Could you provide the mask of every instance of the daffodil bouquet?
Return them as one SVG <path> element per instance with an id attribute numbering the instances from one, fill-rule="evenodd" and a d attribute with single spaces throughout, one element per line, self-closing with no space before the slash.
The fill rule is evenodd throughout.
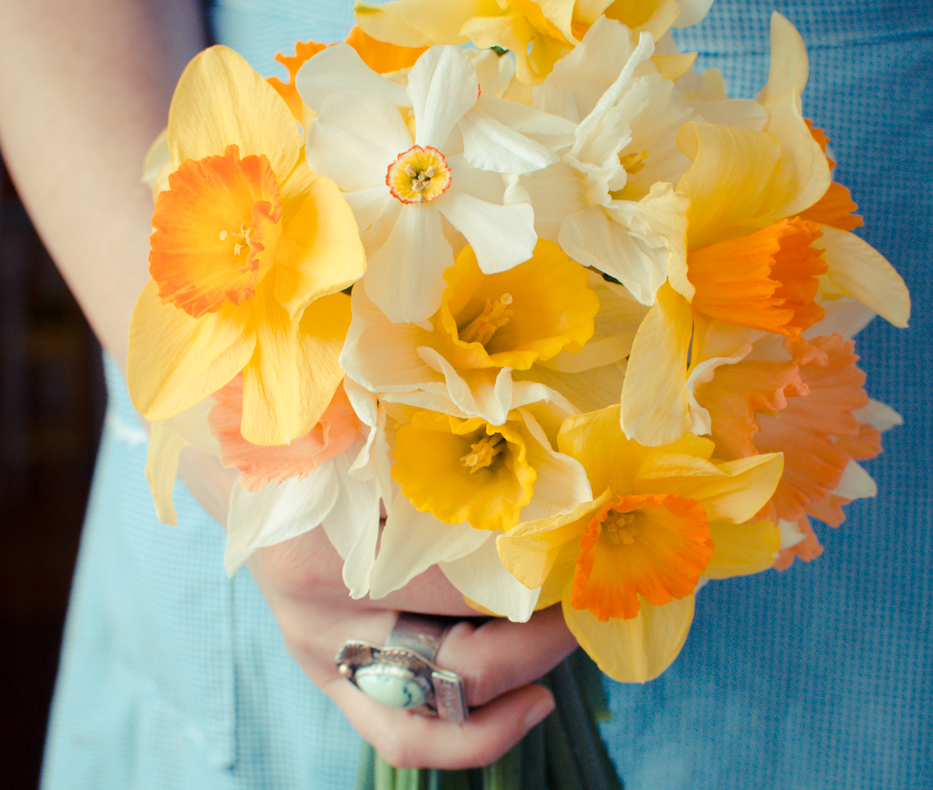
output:
<path id="1" fill-rule="evenodd" d="M 197 55 L 179 80 L 165 133 L 151 149 L 145 168 L 155 196 L 150 273 L 132 320 L 127 378 L 135 405 L 153 424 L 147 471 L 160 518 L 174 522 L 171 494 L 180 447 L 193 443 L 241 471 L 229 518 L 226 564 L 232 575 L 254 550 L 321 526 L 345 561 L 344 578 L 352 596 L 384 597 L 435 563 L 476 609 L 518 621 L 559 602 L 570 630 L 602 670 L 620 681 L 646 682 L 673 662 L 690 629 L 695 591 L 707 580 L 753 573 L 816 557 L 822 550 L 809 520 L 839 525 L 844 503 L 876 492 L 860 462 L 880 452 L 880 434 L 900 418 L 865 394 L 852 338 L 874 315 L 906 327 L 910 297 L 893 267 L 851 230 L 863 223 L 846 188 L 832 180 L 826 136 L 800 113 L 808 69 L 804 43 L 789 21 L 773 16 L 771 76 L 755 101 L 728 98 L 718 72 L 695 73 L 692 55 L 679 53 L 667 28 L 699 21 L 709 2 L 399 0 L 381 5 L 357 4 L 357 27 L 343 44 L 298 43 L 295 56 L 279 56 L 290 77 L 265 80 L 233 51 L 217 46 Z"/>

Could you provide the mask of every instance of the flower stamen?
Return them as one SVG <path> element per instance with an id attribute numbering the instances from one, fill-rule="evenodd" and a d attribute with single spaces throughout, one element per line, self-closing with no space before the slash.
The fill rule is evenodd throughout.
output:
<path id="1" fill-rule="evenodd" d="M 471 444 L 471 452 L 460 459 L 470 470 L 471 474 L 490 466 L 495 458 L 501 453 L 505 446 L 502 435 L 497 433 L 491 436 L 485 436 L 478 442 Z"/>
<path id="2" fill-rule="evenodd" d="M 442 153 L 431 146 L 423 147 L 415 145 L 407 152 L 399 155 L 396 161 L 389 166 L 386 178 L 386 183 L 394 197 L 406 204 L 427 202 L 436 199 L 446 191 L 451 181 L 451 171 Z"/>
<path id="3" fill-rule="evenodd" d="M 482 313 L 473 320 L 466 328 L 458 332 L 458 336 L 461 341 L 467 343 L 477 342 L 483 345 L 487 344 L 492 338 L 497 330 L 505 326 L 515 312 L 507 307 L 512 304 L 513 299 L 510 293 L 504 293 L 494 304 L 487 296 L 485 308 Z"/>

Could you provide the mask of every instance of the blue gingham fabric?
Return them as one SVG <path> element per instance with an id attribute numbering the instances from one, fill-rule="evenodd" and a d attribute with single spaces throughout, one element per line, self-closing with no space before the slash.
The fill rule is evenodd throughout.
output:
<path id="1" fill-rule="evenodd" d="M 699 597 L 695 624 L 682 654 L 664 677 L 643 686 L 609 685 L 613 718 L 603 733 L 629 790 L 684 789 L 801 790 L 933 787 L 931 571 L 933 556 L 931 358 L 930 276 L 933 243 L 933 5 L 927 0 L 791 0 L 718 0 L 702 25 L 677 34 L 683 48 L 700 52 L 699 68 L 720 67 L 734 96 L 753 96 L 768 77 L 768 15 L 778 9 L 799 27 L 810 52 L 811 78 L 804 100 L 806 115 L 827 131 L 839 164 L 836 177 L 850 188 L 868 223 L 859 232 L 895 264 L 911 288 L 915 307 L 910 331 L 895 330 L 878 320 L 860 335 L 858 346 L 871 394 L 898 409 L 907 424 L 887 434 L 884 455 L 867 466 L 880 485 L 879 498 L 853 503 L 840 530 L 817 527 L 826 551 L 821 558 L 788 571 L 709 584 Z M 45 789 L 248 788 L 334 790 L 353 787 L 358 740 L 339 712 L 306 680 L 285 650 L 276 626 L 248 572 L 227 581 L 222 566 L 224 533 L 202 512 L 181 484 L 175 490 L 181 525 L 175 531 L 157 523 L 143 475 L 146 443 L 115 366 L 107 364 L 111 403 L 75 583 L 45 765 Z M 340 40 L 352 24 L 349 2 L 226 0 L 214 9 L 217 38 L 242 52 L 264 74 L 280 70 L 271 57 L 300 39 Z"/>

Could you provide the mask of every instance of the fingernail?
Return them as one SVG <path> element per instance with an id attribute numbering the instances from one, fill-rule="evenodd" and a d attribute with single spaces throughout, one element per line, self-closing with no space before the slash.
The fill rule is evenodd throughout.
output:
<path id="1" fill-rule="evenodd" d="M 523 722 L 526 731 L 535 726 L 554 710 L 555 702 L 552 696 L 549 694 L 531 708 L 526 715 Z"/>

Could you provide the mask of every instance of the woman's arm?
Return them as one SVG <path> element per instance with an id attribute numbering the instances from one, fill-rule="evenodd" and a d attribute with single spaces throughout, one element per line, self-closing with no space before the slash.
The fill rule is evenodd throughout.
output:
<path id="1" fill-rule="evenodd" d="M 195 0 L 0 0 L 0 145 L 21 196 L 47 246 L 105 348 L 125 365 L 129 321 L 137 295 L 147 280 L 152 198 L 140 181 L 143 158 L 151 142 L 164 127 L 175 82 L 189 58 L 204 44 L 199 9 Z M 530 625 L 494 621 L 477 630 L 459 626 L 443 645 L 438 662 L 464 675 L 469 703 L 478 708 L 466 726 L 422 718 L 375 704 L 338 675 L 332 659 L 345 639 L 385 640 L 398 610 L 464 615 L 471 611 L 436 567 L 384 601 L 351 601 L 341 580 L 341 562 L 320 529 L 287 543 L 257 552 L 250 566 L 283 630 L 284 641 L 310 678 L 336 701 L 361 733 L 396 764 L 450 767 L 485 764 L 502 754 L 551 709 L 551 693 L 532 683 L 576 646 L 557 610 L 536 615 Z M 232 479 L 216 460 L 193 452 L 183 464 L 183 476 L 198 499 L 223 523 Z"/>
<path id="2" fill-rule="evenodd" d="M 175 82 L 189 59 L 205 44 L 198 4 L 192 0 L 30 0 L 0 0 L 0 145 L 16 186 L 45 244 L 79 302 L 103 346 L 125 366 L 129 321 L 137 296 L 148 278 L 148 240 L 152 210 L 151 192 L 141 182 L 142 162 L 149 145 L 164 127 Z"/>

